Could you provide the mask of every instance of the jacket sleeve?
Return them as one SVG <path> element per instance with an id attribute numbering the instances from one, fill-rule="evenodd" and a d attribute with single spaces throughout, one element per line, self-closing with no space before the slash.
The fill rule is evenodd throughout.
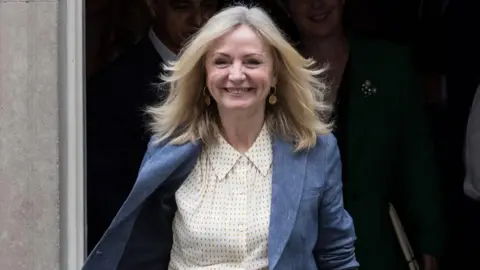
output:
<path id="1" fill-rule="evenodd" d="M 357 261 L 356 262 L 354 243 L 356 239 L 353 222 L 351 217 L 344 208 L 343 203 L 341 171 L 341 164 L 339 152 L 335 137 L 329 134 L 326 141 L 325 160 L 326 165 L 325 172 L 325 186 L 319 210 L 319 227 L 318 238 L 315 250 L 315 256 L 318 269 L 329 270 L 338 270 L 357 269 L 359 265 Z"/>
<path id="2" fill-rule="evenodd" d="M 435 155 L 433 139 L 423 100 L 423 93 L 413 68 L 409 51 L 400 47 L 390 53 L 395 57 L 395 62 L 402 91 L 398 92 L 399 101 L 398 114 L 400 126 L 398 130 L 399 138 L 399 149 L 401 154 L 399 158 L 399 172 L 402 177 L 398 178 L 399 182 L 398 186 L 402 188 L 402 200 L 405 213 L 408 218 L 416 243 L 411 243 L 418 247 L 419 253 L 440 256 L 443 251 L 446 231 L 441 193 L 441 179 L 438 173 L 437 161 Z"/>

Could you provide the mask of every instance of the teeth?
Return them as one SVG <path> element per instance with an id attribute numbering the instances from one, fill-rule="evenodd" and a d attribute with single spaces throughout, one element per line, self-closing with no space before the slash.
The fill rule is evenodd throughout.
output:
<path id="1" fill-rule="evenodd" d="M 249 91 L 249 88 L 229 88 L 228 87 L 227 92 L 237 94 L 247 92 Z"/>

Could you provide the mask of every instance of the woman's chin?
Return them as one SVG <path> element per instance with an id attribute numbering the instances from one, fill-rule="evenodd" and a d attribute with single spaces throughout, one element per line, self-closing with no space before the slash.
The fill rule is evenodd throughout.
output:
<path id="1" fill-rule="evenodd" d="M 253 102 L 246 100 L 237 100 L 233 101 L 230 101 L 223 103 L 221 107 L 223 107 L 224 111 L 233 111 L 250 110 L 256 105 L 258 106 L 258 104 L 255 104 Z"/>

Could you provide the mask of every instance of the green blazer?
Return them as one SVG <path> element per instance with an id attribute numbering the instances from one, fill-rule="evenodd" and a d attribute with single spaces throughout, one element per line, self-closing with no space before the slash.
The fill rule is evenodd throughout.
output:
<path id="1" fill-rule="evenodd" d="M 408 268 L 394 231 L 389 215 L 389 202 L 393 202 L 400 214 L 400 218 L 406 227 L 409 238 L 415 252 L 421 254 L 440 255 L 444 246 L 445 232 L 440 195 L 440 180 L 437 171 L 432 140 L 422 99 L 422 92 L 414 75 L 408 50 L 394 44 L 382 41 L 350 38 L 350 70 L 346 87 L 349 91 L 349 102 L 347 108 L 346 138 L 345 159 L 347 180 L 344 187 L 344 200 L 347 211 L 352 215 L 358 239 L 356 245 L 356 254 L 362 270 L 404 270 Z"/>

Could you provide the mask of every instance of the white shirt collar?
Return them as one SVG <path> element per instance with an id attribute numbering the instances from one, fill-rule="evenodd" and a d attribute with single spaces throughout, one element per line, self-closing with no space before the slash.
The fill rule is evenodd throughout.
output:
<path id="1" fill-rule="evenodd" d="M 264 124 L 261 131 L 251 147 L 246 153 L 242 154 L 232 147 L 224 138 L 221 134 L 217 134 L 218 143 L 207 146 L 206 151 L 214 171 L 218 178 L 219 179 L 224 179 L 229 172 L 234 168 L 240 158 L 244 156 L 248 158 L 250 162 L 254 165 L 261 174 L 266 177 L 272 164 L 272 140 L 266 124 Z M 216 160 L 223 160 L 220 164 Z"/>
<path id="2" fill-rule="evenodd" d="M 177 55 L 171 51 L 168 47 L 166 47 L 163 43 L 157 36 L 154 32 L 152 28 L 150 28 L 148 34 L 151 41 L 154 47 L 164 62 L 174 61 L 177 60 Z"/>

